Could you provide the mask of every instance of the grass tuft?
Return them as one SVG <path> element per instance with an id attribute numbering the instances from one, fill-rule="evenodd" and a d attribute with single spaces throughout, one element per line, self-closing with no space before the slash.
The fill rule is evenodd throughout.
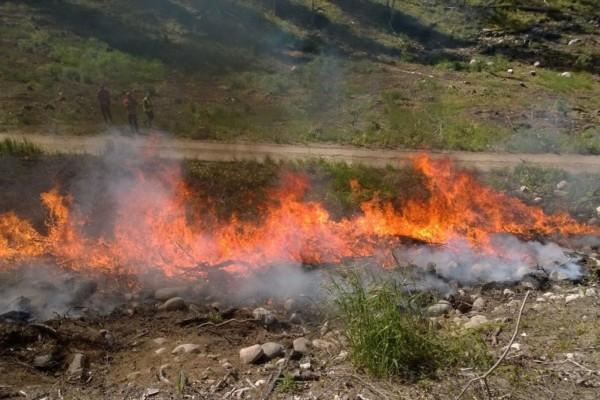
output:
<path id="1" fill-rule="evenodd" d="M 21 139 L 17 140 L 8 138 L 0 142 L 0 157 L 3 156 L 31 157 L 40 155 L 44 152 L 38 146 L 26 139 Z"/>
<path id="2" fill-rule="evenodd" d="M 367 286 L 357 275 L 351 275 L 346 281 L 336 283 L 333 289 L 335 301 L 340 311 L 345 327 L 345 332 L 349 340 L 352 359 L 356 367 L 360 368 L 377 377 L 399 376 L 412 379 L 430 376 L 440 369 L 464 362 L 470 365 L 484 366 L 488 364 L 489 358 L 486 347 L 479 334 L 437 330 L 423 314 L 426 303 L 423 294 L 411 294 L 404 287 L 389 282 L 375 283 Z"/>

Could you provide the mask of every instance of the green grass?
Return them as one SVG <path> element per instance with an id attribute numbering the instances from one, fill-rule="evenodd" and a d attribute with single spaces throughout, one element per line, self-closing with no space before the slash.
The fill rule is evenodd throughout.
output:
<path id="1" fill-rule="evenodd" d="M 276 392 L 281 393 L 288 394 L 288 395 L 296 393 L 298 390 L 298 385 L 294 378 L 291 374 L 288 373 L 283 375 L 283 377 L 279 378 L 276 384 L 275 389 Z"/>
<path id="2" fill-rule="evenodd" d="M 36 145 L 26 139 L 15 140 L 13 139 L 5 139 L 0 142 L 0 157 L 5 156 L 28 157 L 35 157 L 40 155 L 44 152 Z"/>
<path id="3" fill-rule="evenodd" d="M 377 377 L 400 376 L 406 378 L 419 378 L 434 375 L 437 370 L 463 363 L 483 367 L 487 365 L 489 360 L 487 349 L 480 336 L 472 333 L 466 334 L 436 330 L 422 314 L 427 303 L 423 294 L 411 294 L 403 287 L 388 281 L 365 285 L 358 276 L 354 275 L 346 281 L 336 283 L 333 289 L 333 293 L 350 345 L 352 359 L 356 367 L 364 370 Z"/>

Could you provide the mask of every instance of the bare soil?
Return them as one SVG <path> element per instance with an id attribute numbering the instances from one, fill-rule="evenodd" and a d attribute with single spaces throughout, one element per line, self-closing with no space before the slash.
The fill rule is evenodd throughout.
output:
<path id="1" fill-rule="evenodd" d="M 253 143 L 243 142 L 227 143 L 174 138 L 157 131 L 142 135 L 131 136 L 123 135 L 76 136 L 10 133 L 0 133 L 0 140 L 9 139 L 27 139 L 49 153 L 62 153 L 99 155 L 109 147 L 128 146 L 141 150 L 151 150 L 161 157 L 177 159 L 196 159 L 206 161 L 262 160 L 268 158 L 279 161 L 292 161 L 314 159 L 322 159 L 328 161 L 353 163 L 376 167 L 392 166 L 397 167 L 404 166 L 410 163 L 411 159 L 425 151 L 403 150 L 397 149 L 365 148 L 350 146 L 320 144 L 292 145 L 269 143 Z M 556 168 L 575 173 L 588 172 L 600 172 L 600 156 L 592 156 L 568 154 L 536 154 L 514 153 L 447 151 L 426 151 L 433 159 L 447 158 L 452 160 L 460 167 L 485 171 L 500 168 L 513 168 L 522 164 L 546 168 Z"/>

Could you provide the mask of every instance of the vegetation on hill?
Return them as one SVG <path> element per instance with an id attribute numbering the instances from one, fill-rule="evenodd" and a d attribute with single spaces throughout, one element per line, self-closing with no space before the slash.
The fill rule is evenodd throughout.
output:
<path id="1" fill-rule="evenodd" d="M 105 131 L 95 97 L 99 86 L 105 83 L 112 93 L 114 118 L 118 129 L 127 119 L 120 100 L 124 91 L 132 90 L 139 100 L 147 93 L 155 95 L 156 126 L 180 136 L 200 139 L 292 142 L 334 142 L 368 146 L 390 146 L 446 149 L 600 153 L 600 98 L 598 29 L 600 13 L 590 0 L 467 1 L 301 0 L 138 0 L 130 1 L 67 0 L 45 1 L 4 1 L 0 6 L 0 85 L 0 130 L 12 130 L 91 134 Z"/>

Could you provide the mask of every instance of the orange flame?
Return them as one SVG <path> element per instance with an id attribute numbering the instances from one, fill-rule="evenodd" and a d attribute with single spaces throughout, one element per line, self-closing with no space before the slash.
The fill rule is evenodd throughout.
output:
<path id="1" fill-rule="evenodd" d="M 214 223 L 214 217 L 189 212 L 191 194 L 177 170 L 163 167 L 156 176 L 148 176 L 140 171 L 133 185 L 119 195 L 111 234 L 95 237 L 86 233 L 86 220 L 75 213 L 70 196 L 61 196 L 57 188 L 41 195 L 41 200 L 48 210 L 47 233 L 41 233 L 12 213 L 0 215 L 0 266 L 9 266 L 48 256 L 69 267 L 78 269 L 93 268 L 111 272 L 126 268 L 134 271 L 156 266 L 170 276 L 202 263 L 213 265 L 232 260 L 254 267 L 282 262 L 321 263 L 341 261 L 345 257 L 373 255 L 402 236 L 432 243 L 448 243 L 456 239 L 465 239 L 481 252 L 495 254 L 499 251 L 491 244 L 491 237 L 498 233 L 510 233 L 525 239 L 552 235 L 599 234 L 598 229 L 577 222 L 566 214 L 547 215 L 540 208 L 527 205 L 521 201 L 482 185 L 470 174 L 456 170 L 449 161 L 433 161 L 424 155 L 414 159 L 414 167 L 425 176 L 429 197 L 424 201 L 410 200 L 399 211 L 391 203 L 373 199 L 362 204 L 362 214 L 335 221 L 321 203 L 302 200 L 309 186 L 306 177 L 290 174 L 285 176 L 282 185 L 268 193 L 275 202 L 264 209 L 259 222 L 243 221 L 233 215 L 226 223 Z M 355 191 L 358 187 L 356 182 L 350 182 Z"/>

